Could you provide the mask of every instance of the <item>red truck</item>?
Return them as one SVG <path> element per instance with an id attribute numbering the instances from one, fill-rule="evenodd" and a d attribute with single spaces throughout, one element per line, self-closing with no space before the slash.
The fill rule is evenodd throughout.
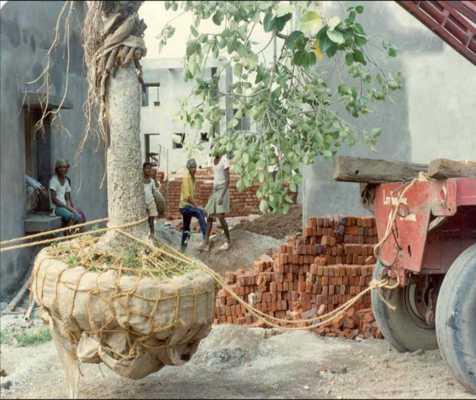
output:
<path id="1" fill-rule="evenodd" d="M 377 322 L 385 338 L 399 351 L 412 351 L 439 347 L 442 357 L 446 360 L 456 377 L 468 389 L 476 393 L 476 178 L 454 178 L 438 180 L 416 180 L 412 183 L 383 183 L 376 187 L 373 203 L 379 239 L 384 241 L 379 252 L 379 259 L 373 277 L 379 279 L 388 276 L 399 283 L 399 288 L 392 290 L 383 290 L 381 296 L 374 291 L 372 295 L 372 307 Z M 388 302 L 397 308 L 393 311 L 384 302 Z M 394 222 L 389 225 L 394 214 Z"/>

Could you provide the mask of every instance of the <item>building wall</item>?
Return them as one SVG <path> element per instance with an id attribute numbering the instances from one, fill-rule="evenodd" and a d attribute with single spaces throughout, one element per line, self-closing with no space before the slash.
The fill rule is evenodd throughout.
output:
<path id="1" fill-rule="evenodd" d="M 25 82 L 35 79 L 42 71 L 46 63 L 46 54 L 53 39 L 53 29 L 64 2 L 53 1 L 39 2 L 7 2 L 0 11 L 0 205 L 0 241 L 24 236 L 25 198 L 24 176 L 25 170 L 25 143 L 22 105 Z M 60 112 L 63 125 L 70 133 L 63 132 L 57 123 L 51 126 L 52 166 L 56 158 L 67 158 L 71 164 L 70 176 L 73 186 L 73 199 L 78 207 L 82 209 L 90 220 L 107 216 L 106 186 L 100 187 L 105 168 L 104 154 L 93 141 L 89 141 L 81 154 L 76 157 L 84 129 L 84 119 L 83 104 L 86 94 L 86 83 L 80 32 L 84 15 L 83 4 L 75 2 L 70 24 L 71 34 L 69 88 L 67 99 L 74 108 Z M 9 297 L 18 289 L 31 262 L 33 249 L 0 253 L 0 298 Z M 66 83 L 66 51 L 63 42 L 60 48 L 53 53 L 50 94 L 61 97 Z"/>
<path id="2" fill-rule="evenodd" d="M 365 11 L 362 17 L 362 24 L 376 45 L 380 45 L 383 39 L 391 41 L 399 50 L 398 59 L 383 64 L 384 68 L 402 72 L 404 79 L 404 88 L 392 95 L 393 101 L 375 105 L 373 114 L 358 120 L 348 117 L 354 125 L 364 128 L 382 127 L 383 132 L 376 152 L 372 152 L 364 145 L 357 145 L 351 149 L 343 147 L 341 154 L 364 157 L 419 162 L 428 162 L 435 158 L 476 159 L 476 76 L 474 66 L 395 2 L 364 2 Z M 369 214 L 360 205 L 358 184 L 336 182 L 332 180 L 333 162 L 318 160 L 311 166 L 303 167 L 304 181 L 302 188 L 304 219 L 314 215 L 343 214 L 364 215 Z M 324 3 L 324 12 L 331 14 L 342 14 L 338 2 Z M 335 68 L 327 68 L 331 82 L 335 82 Z M 370 46 L 369 51 L 376 57 L 378 52 Z"/>
<path id="3" fill-rule="evenodd" d="M 190 97 L 194 86 L 193 81 L 185 82 L 183 74 L 183 59 L 145 59 L 143 63 L 144 77 L 146 84 L 150 82 L 159 82 L 160 106 L 156 106 L 152 103 L 157 100 L 156 88 L 149 88 L 149 105 L 141 108 L 141 137 L 143 153 L 145 157 L 144 134 L 151 133 L 160 133 L 151 139 L 151 152 L 157 152 L 160 145 L 162 149 L 160 170 L 173 174 L 183 169 L 188 158 L 194 157 L 200 165 L 206 166 L 208 162 L 209 148 L 209 142 L 200 142 L 200 132 L 208 132 L 211 128 L 205 123 L 202 129 L 194 129 L 187 126 L 178 119 L 181 101 Z M 183 148 L 174 149 L 172 143 L 173 133 L 182 132 L 186 134 L 185 144 Z M 210 77 L 211 67 L 205 69 L 205 74 Z M 219 85 L 223 85 L 224 77 Z M 197 104 L 193 99 L 192 104 Z"/>

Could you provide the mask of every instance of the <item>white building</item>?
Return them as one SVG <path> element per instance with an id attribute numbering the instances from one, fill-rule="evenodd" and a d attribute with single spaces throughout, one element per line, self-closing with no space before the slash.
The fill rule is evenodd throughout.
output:
<path id="1" fill-rule="evenodd" d="M 178 117 L 182 101 L 189 98 L 193 93 L 194 81 L 184 81 L 184 60 L 176 58 L 144 59 L 143 64 L 143 71 L 146 90 L 143 97 L 143 105 L 141 111 L 141 140 L 144 160 L 150 159 L 150 155 L 158 161 L 160 170 L 172 174 L 184 168 L 187 159 L 191 157 L 195 158 L 200 166 L 208 165 L 209 145 L 209 137 L 212 130 L 223 130 L 232 114 L 227 99 L 223 97 L 219 100 L 227 111 L 220 125 L 214 128 L 206 124 L 200 129 L 191 128 L 181 121 Z M 225 72 L 219 82 L 219 91 L 227 92 L 232 78 L 230 70 Z M 219 61 L 210 61 L 204 72 L 206 79 L 216 73 Z"/>

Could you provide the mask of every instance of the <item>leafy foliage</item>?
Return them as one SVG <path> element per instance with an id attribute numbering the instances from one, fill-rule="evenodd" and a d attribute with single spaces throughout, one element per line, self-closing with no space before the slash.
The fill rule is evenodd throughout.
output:
<path id="1" fill-rule="evenodd" d="M 201 104 L 183 108 L 181 119 L 192 127 L 201 128 L 205 122 L 214 127 L 225 115 L 224 105 L 217 101 L 227 95 L 236 111 L 224 132 L 211 138 L 216 147 L 234 155 L 234 171 L 240 175 L 239 188 L 244 188 L 256 182 L 260 184 L 261 211 L 287 211 L 292 201 L 288 191 L 296 191 L 301 180 L 300 166 L 314 162 L 317 157 L 332 158 L 342 144 L 353 145 L 360 136 L 373 146 L 381 132 L 380 128 L 362 132 L 357 131 L 349 120 L 369 113 L 371 102 L 387 100 L 389 93 L 401 87 L 401 77 L 384 71 L 366 51 L 369 38 L 357 17 L 364 12 L 364 6 L 349 7 L 343 20 L 336 16 L 326 19 L 312 1 L 281 2 L 277 1 L 165 1 L 165 7 L 170 10 L 194 13 L 195 23 L 190 28 L 190 37 L 187 43 L 185 79 L 195 81 L 194 95 L 202 100 Z M 277 40 L 279 49 L 270 63 L 263 55 L 265 48 L 258 49 L 252 39 L 257 26 L 269 34 L 268 46 Z M 325 69 L 320 64 L 324 58 L 328 67 L 331 60 L 336 62 L 333 68 L 343 70 L 336 89 L 326 82 Z M 233 83 L 228 92 L 219 91 L 218 82 L 227 69 L 233 71 Z M 209 58 L 222 60 L 215 76 L 205 76 L 204 68 Z M 218 33 L 200 32 L 200 22 L 210 18 L 219 29 Z M 239 130 L 240 120 L 243 116 L 250 116 L 254 123 L 255 129 Z M 166 24 L 160 37 L 161 46 L 173 35 L 174 28 Z M 388 57 L 396 57 L 396 49 L 386 42 L 382 45 Z"/>

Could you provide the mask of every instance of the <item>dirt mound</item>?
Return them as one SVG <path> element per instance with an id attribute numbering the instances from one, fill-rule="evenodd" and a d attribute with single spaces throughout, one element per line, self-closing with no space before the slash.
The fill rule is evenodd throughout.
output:
<path id="1" fill-rule="evenodd" d="M 243 222 L 236 226 L 235 230 L 243 230 L 267 236 L 273 237 L 277 239 L 283 239 L 288 235 L 292 235 L 296 233 L 302 233 L 302 208 L 300 205 L 296 205 L 290 208 L 288 214 L 264 215 L 252 221 Z"/>
<path id="2" fill-rule="evenodd" d="M 231 235 L 232 244 L 228 251 L 220 251 L 219 248 L 225 241 L 224 234 L 219 234 L 213 242 L 213 247 L 211 252 L 199 252 L 197 248 L 201 244 L 201 240 L 199 236 L 195 234 L 187 252 L 188 254 L 199 259 L 217 272 L 223 274 L 228 271 L 235 271 L 240 268 L 249 268 L 258 257 L 280 245 L 283 241 L 267 236 L 261 235 L 251 232 L 240 230 L 232 230 Z"/>

